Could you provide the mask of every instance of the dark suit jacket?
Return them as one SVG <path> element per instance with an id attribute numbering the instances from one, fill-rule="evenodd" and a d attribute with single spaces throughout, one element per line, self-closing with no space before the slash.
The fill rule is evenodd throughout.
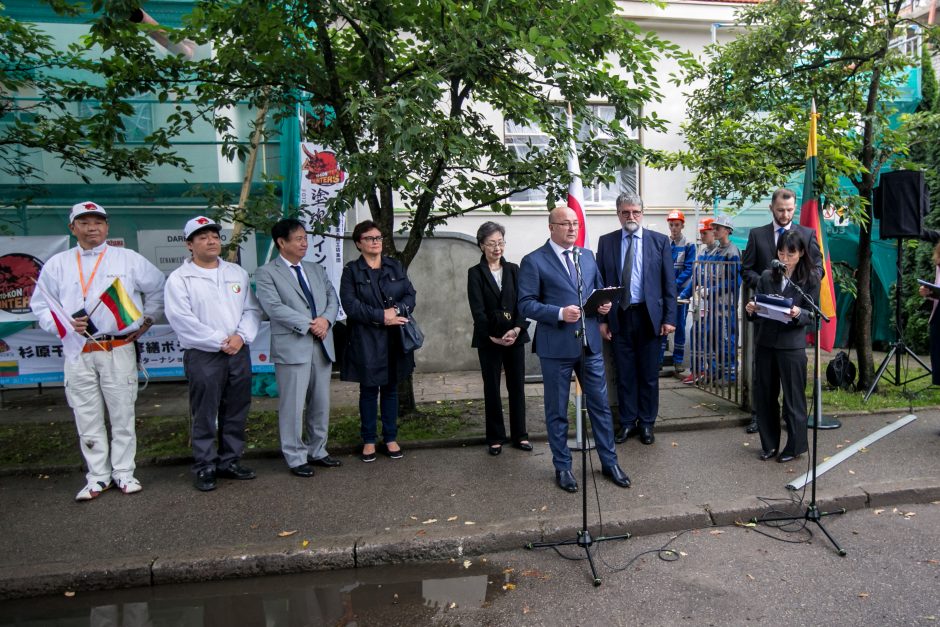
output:
<path id="1" fill-rule="evenodd" d="M 501 258 L 503 273 L 501 291 L 490 271 L 485 255 L 483 255 L 480 263 L 468 269 L 468 298 L 474 326 L 471 346 L 475 348 L 487 344 L 495 345 L 489 340 L 490 316 L 497 310 L 511 311 L 514 325 L 522 329 L 514 345 L 529 342 L 526 318 L 519 313 L 517 302 L 517 290 L 519 266 Z"/>
<path id="2" fill-rule="evenodd" d="M 652 323 L 654 334 L 658 334 L 662 324 L 676 325 L 677 305 L 677 293 L 670 241 L 665 235 L 644 228 L 642 237 L 643 271 L 643 282 L 642 286 L 645 305 Z M 622 286 L 622 228 L 612 232 L 600 237 L 598 249 L 598 262 L 602 281 L 605 286 Z M 616 315 L 607 315 L 611 333 L 619 333 L 619 322 Z"/>
<path id="3" fill-rule="evenodd" d="M 756 328 L 756 345 L 760 347 L 778 349 L 798 349 L 807 347 L 807 332 L 813 329 L 805 328 L 813 324 L 813 317 L 809 305 L 792 284 L 788 283 L 787 287 L 780 293 L 779 284 L 775 284 L 772 278 L 772 271 L 768 269 L 763 272 L 759 280 L 756 294 L 776 294 L 793 299 L 794 304 L 801 309 L 800 315 L 788 323 L 784 323 L 748 314 L 748 319 L 752 321 L 759 320 L 760 324 Z M 817 303 L 819 295 L 819 285 L 815 284 L 808 293 Z"/>
<path id="4" fill-rule="evenodd" d="M 578 304 L 578 293 L 570 279 L 568 271 L 547 241 L 546 244 L 524 257 L 521 263 L 518 280 L 518 305 L 521 316 L 537 321 L 533 350 L 541 358 L 576 359 L 580 357 L 580 341 L 576 334 L 582 322 L 568 323 L 559 320 L 559 310 L 564 307 Z M 593 290 L 601 288 L 602 284 L 593 253 L 585 249 L 581 249 L 580 263 L 583 280 L 583 295 L 585 302 Z M 589 352 L 596 354 L 602 350 L 601 340 L 596 312 L 586 312 L 585 319 Z"/>
<path id="5" fill-rule="evenodd" d="M 755 228 L 750 231 L 747 244 L 742 256 L 742 273 L 745 284 L 752 289 L 756 288 L 763 271 L 769 269 L 772 260 L 777 258 L 774 232 L 776 227 L 774 222 Z M 815 231 L 807 227 L 794 223 L 790 227 L 802 235 L 811 261 L 817 273 L 817 282 L 821 282 L 824 273 L 822 257 Z"/>

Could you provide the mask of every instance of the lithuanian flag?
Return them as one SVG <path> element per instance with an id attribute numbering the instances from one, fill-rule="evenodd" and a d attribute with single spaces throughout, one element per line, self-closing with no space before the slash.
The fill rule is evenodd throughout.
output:
<path id="1" fill-rule="evenodd" d="M 0 361 L 0 378 L 7 377 L 15 377 L 19 376 L 18 365 L 18 361 Z"/>
<path id="2" fill-rule="evenodd" d="M 120 278 L 116 278 L 112 284 L 101 294 L 100 300 L 111 312 L 115 318 L 118 330 L 120 331 L 131 325 L 143 316 L 142 315 L 125 289 Z"/>
<path id="3" fill-rule="evenodd" d="M 820 332 L 820 348 L 829 352 L 833 349 L 836 332 L 836 315 L 834 286 L 832 277 L 831 262 L 825 230 L 823 223 L 822 210 L 815 186 L 817 162 L 817 122 L 818 116 L 813 99 L 810 119 L 803 191 L 801 198 L 800 221 L 801 225 L 814 229 L 823 261 L 824 275 L 820 288 L 819 306 L 822 312 L 830 318 L 829 322 L 822 321 Z"/>

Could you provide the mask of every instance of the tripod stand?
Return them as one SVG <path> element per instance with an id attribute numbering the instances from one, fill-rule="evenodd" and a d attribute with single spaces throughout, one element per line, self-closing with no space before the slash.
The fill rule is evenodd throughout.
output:
<path id="1" fill-rule="evenodd" d="M 895 294 L 895 302 L 896 341 L 892 343 L 889 351 L 877 370 L 874 380 L 863 399 L 866 403 L 872 394 L 881 378 L 886 375 L 891 359 L 895 360 L 894 373 L 887 373 L 888 381 L 895 386 L 903 385 L 931 375 L 931 368 L 920 359 L 905 343 L 901 326 L 902 314 L 901 306 L 902 294 L 903 248 L 901 238 L 897 238 L 897 280 Z M 901 357 L 904 352 L 915 360 L 926 372 L 922 375 L 904 380 L 901 377 Z"/>
<path id="2" fill-rule="evenodd" d="M 755 518 L 750 522 L 773 522 L 803 520 L 815 523 L 837 550 L 838 555 L 845 556 L 846 552 L 830 534 L 823 525 L 821 521 L 823 517 L 842 514 L 846 513 L 846 508 L 831 512 L 820 512 L 816 500 L 817 468 L 816 464 L 819 424 L 822 413 L 822 400 L 820 346 L 820 334 L 821 320 L 829 320 L 814 302 L 796 283 L 791 281 L 790 285 L 796 288 L 813 310 L 815 328 L 813 414 L 814 419 L 812 423 L 812 445 L 811 462 L 812 466 L 811 493 L 810 503 L 802 516 L 781 516 L 763 519 L 759 521 Z"/>
<path id="3" fill-rule="evenodd" d="M 581 480 L 582 490 L 582 525 L 575 538 L 561 541 L 547 542 L 527 543 L 524 548 L 529 549 L 566 546 L 577 546 L 583 548 L 590 566 L 593 585 L 598 588 L 602 582 L 598 575 L 590 549 L 593 544 L 613 540 L 629 539 L 630 533 L 610 536 L 593 537 L 588 529 L 587 516 L 587 476 L 588 461 L 587 457 L 590 446 L 586 434 L 587 402 L 580 407 L 577 418 L 579 432 L 584 436 L 584 445 L 580 447 L 582 476 Z M 587 345 L 587 337 L 584 310 L 583 288 L 579 252 L 574 255 L 577 280 L 578 303 L 582 313 L 580 320 L 580 327 L 577 333 L 580 340 L 580 354 L 579 369 L 583 370 L 585 362 Z M 579 381 L 581 376 L 579 371 Z"/>

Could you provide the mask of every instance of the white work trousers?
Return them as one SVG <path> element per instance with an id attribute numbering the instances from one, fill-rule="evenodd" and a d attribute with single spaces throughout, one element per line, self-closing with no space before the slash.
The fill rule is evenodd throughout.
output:
<path id="1" fill-rule="evenodd" d="M 74 413 L 82 452 L 88 471 L 86 475 L 88 482 L 101 481 L 108 483 L 112 477 L 116 480 L 133 477 L 135 467 L 136 444 L 135 421 L 135 405 L 137 389 L 136 353 L 132 343 L 111 350 L 83 353 L 77 361 L 66 360 L 64 371 L 66 397 Z M 112 435 L 110 453 L 105 422 L 105 405 L 110 418 Z"/>

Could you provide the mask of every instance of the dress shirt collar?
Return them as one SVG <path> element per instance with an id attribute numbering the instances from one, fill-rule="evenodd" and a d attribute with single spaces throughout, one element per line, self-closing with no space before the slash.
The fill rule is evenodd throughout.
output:
<path id="1" fill-rule="evenodd" d="M 102 253 L 107 247 L 107 242 L 103 242 L 103 243 L 97 246 L 87 250 L 82 248 L 79 246 L 77 247 L 79 251 L 82 256 L 96 256 Z"/>
<path id="2" fill-rule="evenodd" d="M 622 241 L 626 241 L 627 237 L 631 235 L 635 235 L 637 239 L 643 239 L 643 228 L 641 224 L 637 229 L 637 230 L 631 233 L 624 228 L 621 229 L 622 235 Z"/>
<path id="3" fill-rule="evenodd" d="M 286 259 L 283 255 L 279 255 L 279 257 L 285 265 L 289 268 L 291 268 L 296 265 L 296 266 L 300 266 L 301 270 L 303 270 L 303 259 L 302 259 L 297 263 L 296 264 L 292 263 Z"/>
<path id="4" fill-rule="evenodd" d="M 569 248 L 564 248 L 553 241 L 553 240 L 549 239 L 549 243 L 551 247 L 557 256 L 562 257 L 565 251 L 571 250 L 575 247 L 573 246 Z"/>

